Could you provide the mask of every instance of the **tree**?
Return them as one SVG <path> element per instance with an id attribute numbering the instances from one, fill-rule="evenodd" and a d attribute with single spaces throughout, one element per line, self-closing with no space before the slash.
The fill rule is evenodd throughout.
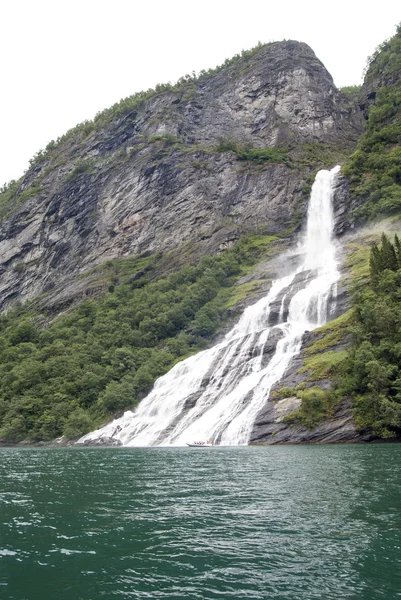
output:
<path id="1" fill-rule="evenodd" d="M 66 423 L 64 428 L 63 433 L 67 439 L 75 439 L 80 437 L 84 435 L 93 428 L 93 422 L 89 415 L 85 410 L 79 408 L 71 413 Z"/>
<path id="2" fill-rule="evenodd" d="M 381 238 L 381 252 L 382 270 L 389 269 L 393 271 L 397 270 L 398 266 L 396 253 L 393 245 L 383 231 Z"/>

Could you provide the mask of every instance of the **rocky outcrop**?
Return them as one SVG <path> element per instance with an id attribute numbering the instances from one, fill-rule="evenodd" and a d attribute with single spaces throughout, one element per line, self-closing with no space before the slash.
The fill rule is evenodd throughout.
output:
<path id="1" fill-rule="evenodd" d="M 353 230 L 360 225 L 360 219 L 357 218 L 356 210 L 363 204 L 364 200 L 361 196 L 352 195 L 350 192 L 349 184 L 348 180 L 340 175 L 337 179 L 334 191 L 333 204 L 335 223 L 335 232 L 338 237 L 340 237 Z"/>
<path id="2" fill-rule="evenodd" d="M 306 44 L 291 41 L 264 45 L 251 56 L 228 65 L 213 76 L 200 78 L 182 91 L 168 91 L 154 96 L 142 106 L 109 123 L 105 128 L 69 137 L 46 154 L 43 160 L 26 174 L 19 189 L 22 200 L 0 227 L 0 309 L 7 309 L 17 300 L 24 301 L 45 293 L 43 302 L 57 311 L 86 294 L 87 290 L 78 277 L 92 267 L 112 258 L 144 253 L 164 252 L 196 244 L 198 255 L 215 253 L 232 244 L 243 230 L 276 233 L 299 223 L 306 206 L 305 181 L 318 168 L 316 164 L 293 168 L 284 163 L 256 164 L 239 160 L 235 153 L 217 151 L 221 141 L 230 138 L 238 144 L 261 148 L 277 146 L 286 148 L 294 165 L 302 154 L 303 144 L 318 143 L 344 147 L 353 145 L 361 130 L 361 118 L 344 96 L 337 91 L 328 72 Z"/>
<path id="3" fill-rule="evenodd" d="M 315 427 L 310 429 L 298 424 L 283 423 L 284 416 L 288 415 L 299 407 L 301 401 L 294 397 L 269 403 L 264 412 L 259 418 L 252 434 L 250 444 L 270 444 L 268 445 L 291 443 L 355 443 L 365 441 L 371 441 L 372 435 L 368 432 L 361 433 L 356 430 L 352 415 L 352 410 L 349 401 L 344 401 L 335 407 L 333 416 L 324 420 Z"/>
<path id="4" fill-rule="evenodd" d="M 104 436 L 94 440 L 90 440 L 80 443 L 77 442 L 73 445 L 86 447 L 89 446 L 98 446 L 115 447 L 120 446 L 122 445 L 120 441 L 116 439 L 111 437 Z"/>
<path id="5" fill-rule="evenodd" d="M 253 428 L 250 441 L 251 444 L 308 443 L 337 443 L 367 441 L 373 438 L 371 433 L 357 431 L 353 420 L 351 403 L 349 399 L 338 404 L 335 408 L 332 417 L 324 419 L 311 429 L 299 424 L 283 420 L 285 416 L 289 415 L 299 408 L 301 404 L 301 400 L 295 396 L 274 400 L 274 393 L 281 388 L 295 388 L 301 384 L 307 388 L 316 386 L 324 390 L 330 389 L 333 382 L 329 379 L 310 380 L 310 373 L 304 370 L 305 362 L 305 349 L 309 348 L 322 335 L 315 332 L 308 332 L 304 336 L 301 352 L 292 361 L 282 380 L 276 384 L 272 390 L 271 399 L 264 406 L 257 416 Z M 350 339 L 346 338 L 326 349 L 332 351 L 340 351 L 347 347 Z"/>

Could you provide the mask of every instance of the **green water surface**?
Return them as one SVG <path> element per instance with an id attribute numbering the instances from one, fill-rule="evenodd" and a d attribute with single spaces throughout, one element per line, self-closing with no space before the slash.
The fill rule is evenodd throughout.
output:
<path id="1" fill-rule="evenodd" d="M 300 446 L 221 448 L 0 449 L 0 600 L 18 600 L 185 599 L 364 600 L 401 598 L 401 444 L 350 446 Z"/>

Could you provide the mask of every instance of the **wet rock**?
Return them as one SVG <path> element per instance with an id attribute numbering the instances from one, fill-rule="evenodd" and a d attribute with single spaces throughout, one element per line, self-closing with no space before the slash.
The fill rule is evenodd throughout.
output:
<path id="1" fill-rule="evenodd" d="M 83 447 L 92 446 L 122 446 L 122 444 L 118 439 L 111 437 L 103 436 L 92 440 L 90 439 L 89 439 L 82 442 L 76 442 L 75 445 L 78 446 L 85 446 Z"/>
<path id="2" fill-rule="evenodd" d="M 282 423 L 282 417 L 293 412 L 297 399 L 289 398 L 276 403 L 270 402 L 258 419 L 253 430 L 251 440 L 251 444 L 313 443 L 353 443 L 372 440 L 373 436 L 370 431 L 358 432 L 353 421 L 351 406 L 349 400 L 345 400 L 336 407 L 332 418 L 323 420 L 318 426 L 310 429 L 298 424 L 288 424 Z"/>
<path id="3" fill-rule="evenodd" d="M 273 326 L 283 322 L 287 321 L 288 317 L 289 306 L 293 297 L 302 289 L 303 289 L 308 282 L 312 280 L 315 275 L 313 271 L 308 270 L 297 274 L 290 285 L 282 290 L 282 292 L 278 295 L 276 300 L 270 304 L 269 319 L 269 325 Z"/>
<path id="4" fill-rule="evenodd" d="M 360 220 L 355 214 L 356 209 L 360 207 L 364 200 L 359 196 L 352 196 L 349 187 L 348 180 L 340 175 L 336 179 L 333 198 L 333 207 L 335 223 L 335 235 L 340 236 L 355 229 L 360 224 Z"/>

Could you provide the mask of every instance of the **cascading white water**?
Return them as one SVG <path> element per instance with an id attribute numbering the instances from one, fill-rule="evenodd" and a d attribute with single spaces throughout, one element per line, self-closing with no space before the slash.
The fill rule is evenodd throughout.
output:
<path id="1" fill-rule="evenodd" d="M 319 171 L 314 183 L 309 204 L 306 233 L 298 249 L 302 263 L 293 273 L 275 281 L 266 297 L 246 309 L 239 321 L 222 342 L 179 363 L 165 375 L 157 380 L 152 391 L 140 404 L 135 412 L 128 411 L 120 418 L 80 439 L 78 443 L 86 443 L 102 438 L 113 438 L 128 446 L 167 445 L 183 445 L 194 440 L 212 439 L 215 444 L 240 445 L 248 442 L 256 416 L 268 398 L 272 386 L 282 378 L 292 359 L 300 350 L 303 333 L 325 323 L 335 294 L 339 273 L 337 267 L 336 248 L 332 238 L 334 225 L 332 207 L 333 181 L 340 168 L 336 167 L 330 171 Z M 272 305 L 279 300 L 280 304 L 277 324 L 269 326 Z M 269 361 L 264 359 L 271 342 L 275 348 Z"/>

